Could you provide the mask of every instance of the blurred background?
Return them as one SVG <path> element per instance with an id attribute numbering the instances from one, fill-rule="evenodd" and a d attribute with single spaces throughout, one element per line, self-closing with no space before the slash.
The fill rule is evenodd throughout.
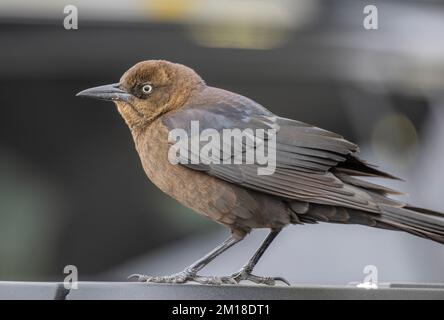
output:
<path id="1" fill-rule="evenodd" d="M 440 1 L 388 0 L 384 1 L 258 0 L 216 0 L 48 1 L 0 0 L 0 280 L 62 280 L 64 265 L 77 265 L 80 280 L 125 280 L 130 273 L 165 274 L 179 271 L 214 247 L 228 235 L 227 230 L 181 206 L 152 185 L 144 175 L 128 129 L 111 103 L 75 98 L 77 92 L 89 87 L 118 81 L 122 73 L 138 61 L 149 59 L 165 59 L 191 66 L 211 85 L 234 91 L 252 98 L 279 115 L 304 121 L 339 133 L 361 145 L 362 157 L 403 178 L 406 182 L 386 181 L 386 185 L 406 191 L 411 196 L 400 198 L 415 205 L 444 211 L 444 89 L 444 3 Z M 376 265 L 380 282 L 444 282 L 444 246 L 406 234 L 355 226 L 321 224 L 287 227 L 258 265 L 257 274 L 284 276 L 294 283 L 343 284 L 364 279 L 363 269 L 367 265 Z M 237 270 L 249 257 L 265 236 L 267 231 L 259 230 L 210 265 L 203 273 L 226 274 Z M 365 30 L 363 9 L 368 4 L 376 5 L 378 12 L 378 30 Z M 78 30 L 65 30 L 63 22 L 65 18 L 64 7 L 70 4 L 78 8 Z"/>

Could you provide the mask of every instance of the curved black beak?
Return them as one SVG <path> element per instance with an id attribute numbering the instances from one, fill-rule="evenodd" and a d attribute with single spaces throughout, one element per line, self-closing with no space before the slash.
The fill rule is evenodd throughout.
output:
<path id="1" fill-rule="evenodd" d="M 106 85 L 90 88 L 82 91 L 76 94 L 76 96 L 85 97 L 103 100 L 112 101 L 123 101 L 128 102 L 131 95 L 127 92 L 121 89 L 119 83 L 115 83 L 113 84 Z"/>

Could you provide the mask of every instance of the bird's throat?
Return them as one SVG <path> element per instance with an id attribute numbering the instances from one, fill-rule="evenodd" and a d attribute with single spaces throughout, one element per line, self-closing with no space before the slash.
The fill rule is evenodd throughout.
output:
<path id="1" fill-rule="evenodd" d="M 116 103 L 118 111 L 121 115 L 130 129 L 131 131 L 135 131 L 139 130 L 143 127 L 146 126 L 146 119 L 143 114 L 138 111 L 135 107 L 130 104 L 125 102 L 117 101 Z"/>

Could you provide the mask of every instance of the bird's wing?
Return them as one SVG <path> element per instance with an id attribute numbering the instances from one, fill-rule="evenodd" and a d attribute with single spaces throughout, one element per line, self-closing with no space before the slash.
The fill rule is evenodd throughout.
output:
<path id="1" fill-rule="evenodd" d="M 391 177 L 360 160 L 354 154 L 358 151 L 358 147 L 337 134 L 297 121 L 276 116 L 260 105 L 245 97 L 219 89 L 209 88 L 207 94 L 211 98 L 199 99 L 175 112 L 164 116 L 162 120 L 167 129 L 184 129 L 190 141 L 197 138 L 196 132 L 205 135 L 206 129 L 214 129 L 222 138 L 224 129 L 274 129 L 276 133 L 271 133 L 260 139 L 256 138 L 255 148 L 261 145 L 268 147 L 271 139 L 276 138 L 276 168 L 273 174 L 265 175 L 258 175 L 258 169 L 265 166 L 256 162 L 248 164 L 234 164 L 208 162 L 202 163 L 191 163 L 193 151 L 181 156 L 181 163 L 191 169 L 203 171 L 210 175 L 247 188 L 284 198 L 329 205 L 343 206 L 368 211 L 379 212 L 379 204 L 397 205 L 395 201 L 384 197 L 388 193 L 395 193 L 395 191 L 352 177 L 356 175 Z M 220 162 L 229 159 L 233 153 L 224 152 L 223 145 L 227 142 L 222 139 L 218 147 L 220 153 L 214 152 L 210 160 L 214 160 L 214 154 L 219 157 Z M 251 137 L 247 134 L 240 147 L 243 154 L 247 153 L 251 147 L 247 142 Z M 191 121 L 198 121 L 199 131 L 192 132 Z M 208 143 L 200 141 L 200 148 Z"/>

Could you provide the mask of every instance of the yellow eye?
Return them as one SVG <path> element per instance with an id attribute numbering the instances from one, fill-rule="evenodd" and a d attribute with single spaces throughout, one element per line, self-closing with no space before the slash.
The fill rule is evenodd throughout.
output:
<path id="1" fill-rule="evenodd" d="M 151 85 L 147 84 L 143 86 L 142 89 L 142 90 L 144 94 L 148 94 L 152 92 L 153 88 Z"/>

